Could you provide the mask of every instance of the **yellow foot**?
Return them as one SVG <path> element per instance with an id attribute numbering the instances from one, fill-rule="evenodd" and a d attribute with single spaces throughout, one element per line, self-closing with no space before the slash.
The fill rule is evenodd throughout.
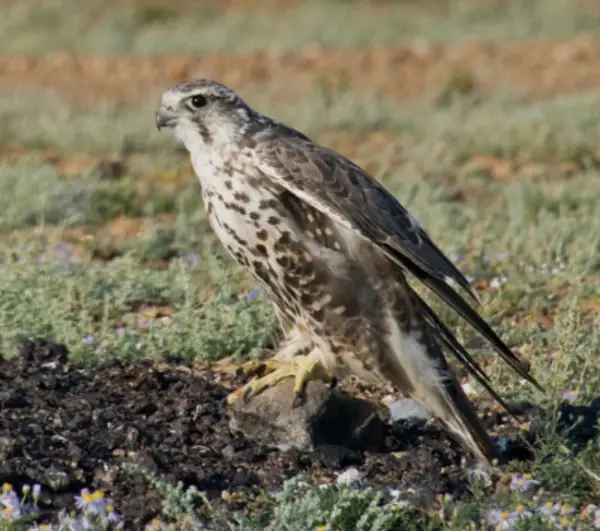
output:
<path id="1" fill-rule="evenodd" d="M 308 382 L 312 380 L 319 380 L 329 383 L 333 383 L 335 378 L 324 368 L 317 357 L 309 354 L 304 356 L 298 356 L 293 363 L 287 363 L 281 362 L 277 363 L 277 368 L 269 374 L 260 378 L 251 381 L 239 389 L 228 395 L 227 400 L 228 404 L 232 404 L 241 397 L 246 402 L 252 397 L 259 394 L 268 388 L 274 386 L 283 380 L 289 377 L 295 377 L 292 407 L 296 407 L 304 403 L 306 397 L 305 393 Z M 272 367 L 274 364 L 268 364 Z"/>
<path id="2" fill-rule="evenodd" d="M 236 373 L 242 375 L 246 378 L 256 376 L 262 377 L 277 370 L 281 364 L 274 359 L 269 359 L 267 360 L 251 360 L 236 366 Z"/>

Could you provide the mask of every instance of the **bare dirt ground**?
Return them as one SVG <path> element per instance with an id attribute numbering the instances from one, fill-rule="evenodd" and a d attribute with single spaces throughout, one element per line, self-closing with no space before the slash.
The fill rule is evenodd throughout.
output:
<path id="1" fill-rule="evenodd" d="M 48 518 L 60 508 L 72 506 L 74 498 L 84 486 L 106 491 L 126 517 L 128 527 L 138 529 L 161 513 L 161 496 L 142 476 L 127 474 L 118 468 L 121 463 L 135 463 L 163 477 L 172 484 L 182 481 L 186 487 L 192 485 L 205 492 L 215 506 L 248 513 L 261 510 L 254 498 L 262 489 L 277 490 L 286 479 L 302 473 L 327 483 L 336 479 L 336 473 L 350 466 L 356 466 L 370 484 L 382 488 L 417 488 L 419 504 L 428 509 L 436 502 L 437 495 L 449 493 L 457 499 L 466 494 L 465 470 L 460 461 L 464 454 L 442 430 L 421 423 L 402 421 L 388 426 L 384 445 L 379 452 L 356 452 L 343 447 L 322 447 L 313 452 L 281 451 L 252 442 L 231 431 L 224 397 L 245 379 L 243 374 L 210 372 L 206 368 L 171 362 L 156 364 L 148 360 L 129 363 L 111 361 L 96 365 L 67 363 L 67 348 L 50 342 L 36 340 L 23 342 L 18 356 L 0 362 L 0 479 L 18 488 L 25 484 L 40 483 L 43 489 L 41 507 Z M 522 441 L 517 440 L 518 427 L 508 427 L 506 416 L 491 409 L 482 408 L 486 426 L 492 433 L 500 430 L 513 442 L 508 455 L 514 458 L 528 458 L 528 452 Z M 528 426 L 539 413 L 534 406 L 520 405 L 520 420 Z M 533 440 L 536 427 L 531 427 L 528 436 Z"/>
<path id="2" fill-rule="evenodd" d="M 131 102 L 148 100 L 169 84 L 200 76 L 212 77 L 240 89 L 249 84 L 275 86 L 273 96 L 285 99 L 294 98 L 306 91 L 319 78 L 358 90 L 378 93 L 400 98 L 416 97 L 443 87 L 458 76 L 471 76 L 477 90 L 485 92 L 506 86 L 518 89 L 533 98 L 541 98 L 557 94 L 588 90 L 600 86 L 600 42 L 583 38 L 566 42 L 522 42 L 508 44 L 465 42 L 454 45 L 430 44 L 394 49 L 352 50 L 325 50 L 317 48 L 297 53 L 274 54 L 263 52 L 247 54 L 213 53 L 195 57 L 175 56 L 168 57 L 82 56 L 60 52 L 51 53 L 42 58 L 22 56 L 0 56 L 0 90 L 4 92 L 42 87 L 59 92 L 71 102 L 93 104 L 103 99 Z"/>

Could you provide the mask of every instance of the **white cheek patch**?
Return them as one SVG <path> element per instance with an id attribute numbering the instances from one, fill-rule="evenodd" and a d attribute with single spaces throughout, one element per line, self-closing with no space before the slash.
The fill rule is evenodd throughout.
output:
<path id="1" fill-rule="evenodd" d="M 173 134 L 178 141 L 183 142 L 183 138 L 179 127 L 178 126 L 174 128 L 173 127 L 172 132 Z"/>
<path id="2" fill-rule="evenodd" d="M 181 142 L 182 142 L 193 157 L 195 153 L 204 153 L 206 147 L 201 136 L 193 124 L 192 124 L 186 120 L 180 120 L 178 124 L 172 130 L 175 137 Z"/>

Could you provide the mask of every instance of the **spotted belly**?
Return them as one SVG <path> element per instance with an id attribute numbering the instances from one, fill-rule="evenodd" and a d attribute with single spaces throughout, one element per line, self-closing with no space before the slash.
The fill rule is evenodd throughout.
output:
<path id="1" fill-rule="evenodd" d="M 375 255 L 370 261 L 363 258 L 370 250 L 361 247 L 362 243 L 353 235 L 336 226 L 323 214 L 302 204 L 285 193 L 270 194 L 250 188 L 241 194 L 233 185 L 230 190 L 225 182 L 225 191 L 207 198 L 209 217 L 212 228 L 235 261 L 255 277 L 278 310 L 289 322 L 301 324 L 316 339 L 321 339 L 335 355 L 347 350 L 359 350 L 366 353 L 371 350 L 380 350 L 373 339 L 382 334 L 374 328 L 378 315 L 387 306 L 382 298 L 381 282 L 376 272 L 384 266 Z"/>

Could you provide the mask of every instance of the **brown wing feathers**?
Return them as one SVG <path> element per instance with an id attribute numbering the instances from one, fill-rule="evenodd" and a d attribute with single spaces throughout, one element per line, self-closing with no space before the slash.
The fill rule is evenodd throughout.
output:
<path id="1" fill-rule="evenodd" d="M 538 389 L 543 389 L 530 373 L 528 365 L 511 351 L 488 324 L 447 282 L 448 277 L 454 279 L 473 299 L 477 298 L 465 277 L 431 240 L 425 232 L 395 198 L 360 168 L 347 159 L 327 148 L 313 144 L 303 139 L 284 139 L 268 157 L 273 166 L 281 169 L 283 175 L 277 176 L 270 170 L 269 175 L 295 195 L 353 230 L 378 247 L 390 258 L 412 274 L 451 307 L 489 342 L 508 365 Z M 423 306 L 429 321 L 439 331 L 439 336 L 450 352 L 463 362 L 497 400 L 499 396 L 490 389 L 487 378 L 441 321 L 436 317 L 428 306 Z"/>

